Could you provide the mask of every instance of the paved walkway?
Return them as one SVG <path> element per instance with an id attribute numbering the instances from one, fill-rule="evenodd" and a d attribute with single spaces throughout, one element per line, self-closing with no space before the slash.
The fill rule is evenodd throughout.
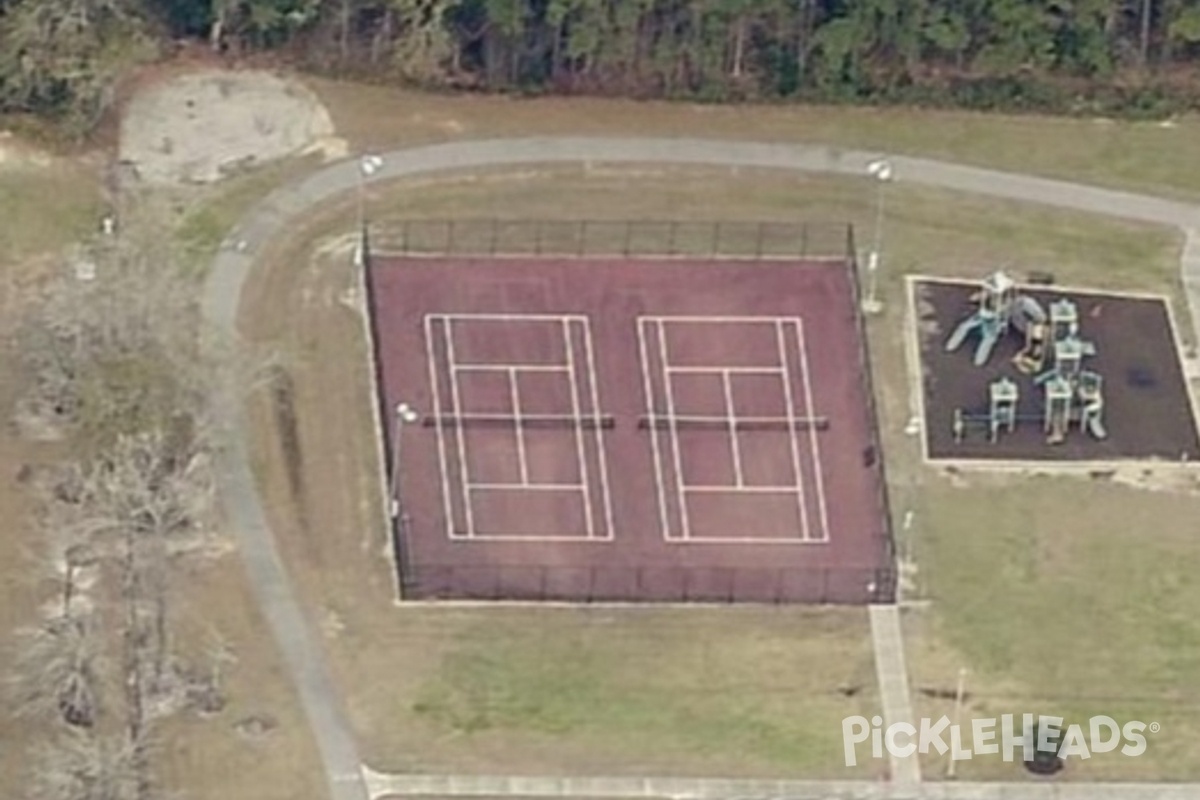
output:
<path id="1" fill-rule="evenodd" d="M 1080 784 L 1033 781 L 1019 782 L 962 783 L 951 781 L 921 784 L 918 788 L 882 782 L 730 779 L 688 779 L 651 777 L 605 778 L 384 775 L 367 771 L 366 778 L 371 800 L 387 798 L 599 798 L 606 800 L 646 800 L 664 798 L 683 800 L 1196 800 L 1200 786 L 1193 784 Z"/>
<path id="2" fill-rule="evenodd" d="M 870 605 L 869 615 L 873 644 L 876 672 L 883 712 L 883 729 L 899 722 L 906 722 L 915 726 L 916 720 L 911 703 L 899 605 Z M 889 755 L 891 780 L 899 787 L 912 788 L 921 782 L 920 761 L 916 758 L 897 758 Z"/>
<path id="3" fill-rule="evenodd" d="M 364 800 L 368 795 L 366 783 L 358 777 L 359 761 L 355 744 L 321 650 L 295 596 L 264 515 L 253 478 L 243 434 L 219 455 L 220 488 L 228 521 L 235 530 L 256 597 L 278 643 L 314 733 L 334 800 Z M 373 181 L 434 172 L 520 164 L 586 162 L 662 163 L 829 172 L 863 176 L 868 162 L 885 154 L 803 145 L 771 144 L 693 139 L 540 137 L 445 143 L 385 153 L 383 165 Z M 1199 342 L 1200 332 L 1200 208 L 1158 198 L 923 159 L 890 156 L 896 180 L 1172 226 L 1189 234 L 1181 272 Z M 328 166 L 299 181 L 279 189 L 255 206 L 226 239 L 210 270 L 203 293 L 202 312 L 216 334 L 236 338 L 236 318 L 243 285 L 261 245 L 284 236 L 298 213 L 356 189 L 359 177 L 356 159 Z M 1045 797 L 1200 797 L 1200 786 L 1181 788 L 1114 789 L 1101 785 L 1064 787 Z M 1018 796 L 995 784 L 921 784 L 920 797 L 997 798 Z M 705 782 L 690 784 L 724 797 L 740 795 L 740 784 Z M 848 797 L 841 783 L 820 784 L 817 797 Z M 239 431 L 246 428 L 241 407 L 226 409 Z M 898 784 L 871 796 L 899 797 L 906 785 Z M 1032 797 L 1030 788 L 1023 787 L 1019 796 Z"/>

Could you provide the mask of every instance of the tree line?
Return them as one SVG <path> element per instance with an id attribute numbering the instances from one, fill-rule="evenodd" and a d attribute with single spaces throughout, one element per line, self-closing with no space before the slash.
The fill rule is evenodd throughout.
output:
<path id="1" fill-rule="evenodd" d="M 1189 108 L 1196 102 L 1193 70 L 1200 61 L 1200 0 L 0 0 L 0 110 L 65 113 L 84 127 L 104 108 L 113 77 L 129 62 L 152 57 L 182 39 L 202 40 L 225 53 L 273 52 L 304 68 L 389 82 L 498 91 L 596 93 L 718 101 L 795 99 L 840 102 L 896 102 L 1066 112 L 1156 114 Z"/>

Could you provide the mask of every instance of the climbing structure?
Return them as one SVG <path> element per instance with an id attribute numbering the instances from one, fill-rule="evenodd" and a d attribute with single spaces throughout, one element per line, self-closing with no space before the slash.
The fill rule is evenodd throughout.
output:
<path id="1" fill-rule="evenodd" d="M 988 276 L 983 282 L 979 291 L 972 295 L 971 299 L 977 309 L 956 327 L 946 344 L 946 351 L 951 352 L 957 350 L 971 334 L 976 334 L 979 340 L 976 346 L 974 364 L 979 367 L 987 362 L 996 343 L 1009 329 L 1016 285 L 1014 281 L 1002 271 L 997 271 Z"/>
<path id="2" fill-rule="evenodd" d="M 986 364 L 998 341 L 1012 328 L 1024 336 L 1024 344 L 1011 361 L 1020 373 L 1033 377 L 1033 385 L 1041 390 L 1043 407 L 1041 415 L 1020 414 L 1018 407 L 1019 390 L 1015 381 L 1004 375 L 989 384 L 988 414 L 975 413 L 959 408 L 954 412 L 954 432 L 956 441 L 961 442 L 969 426 L 987 427 L 991 443 L 997 442 L 1001 431 L 1012 432 L 1019 421 L 1040 421 L 1048 444 L 1059 444 L 1065 441 L 1074 423 L 1078 422 L 1079 430 L 1097 439 L 1105 439 L 1103 381 L 1097 372 L 1084 369 L 1084 359 L 1096 355 L 1096 345 L 1081 338 L 1078 307 L 1070 299 L 1060 298 L 1049 304 L 1047 313 L 1036 299 L 1018 291 L 1015 283 L 1001 271 L 988 276 L 971 298 L 976 307 L 972 314 L 960 322 L 946 342 L 947 352 L 955 351 L 974 333 L 979 339 L 973 359 L 976 366 Z"/>
<path id="3" fill-rule="evenodd" d="M 1001 431 L 1013 432 L 1017 421 L 1017 408 L 1019 397 L 1019 389 L 1016 383 L 1009 378 L 1003 377 L 989 384 L 989 410 L 987 414 L 973 414 L 960 408 L 955 410 L 954 423 L 954 433 L 956 442 L 961 443 L 969 427 L 983 427 L 988 430 L 990 442 L 995 443 L 998 439 Z"/>

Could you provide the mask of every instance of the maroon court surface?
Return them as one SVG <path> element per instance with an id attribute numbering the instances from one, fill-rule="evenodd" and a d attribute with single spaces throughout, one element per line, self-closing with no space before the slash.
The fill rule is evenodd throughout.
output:
<path id="1" fill-rule="evenodd" d="M 890 539 L 853 275 L 845 261 L 718 261 L 510 258 L 376 258 L 367 272 L 389 471 L 403 510 L 396 532 L 399 571 L 405 597 L 644 601 L 866 602 L 891 599 L 894 586 Z M 420 416 L 400 425 L 395 409 L 403 402 Z"/>

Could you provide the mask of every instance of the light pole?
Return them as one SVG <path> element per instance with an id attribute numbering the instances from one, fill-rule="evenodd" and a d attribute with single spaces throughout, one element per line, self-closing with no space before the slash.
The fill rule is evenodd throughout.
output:
<path id="1" fill-rule="evenodd" d="M 399 519 L 402 511 L 400 496 L 401 451 L 402 432 L 405 425 L 413 424 L 419 420 L 419 414 L 410 406 L 406 403 L 401 402 L 395 408 L 396 423 L 394 431 L 393 454 L 391 468 L 391 476 L 392 480 L 390 504 L 390 514 L 393 520 Z"/>
<path id="2" fill-rule="evenodd" d="M 362 264 L 365 254 L 366 227 L 367 223 L 366 214 L 366 187 L 368 179 L 374 175 L 383 165 L 383 159 L 376 155 L 368 154 L 360 157 L 358 175 L 358 201 L 357 220 L 359 232 L 359 242 L 356 254 L 357 261 Z"/>
<path id="3" fill-rule="evenodd" d="M 884 158 L 870 161 L 867 167 L 868 175 L 872 177 L 876 183 L 875 216 L 872 248 L 868 256 L 866 293 L 863 302 L 863 312 L 870 314 L 879 313 L 883 304 L 877 299 L 877 275 L 881 260 L 884 210 L 885 184 L 892 179 L 892 164 Z"/>

